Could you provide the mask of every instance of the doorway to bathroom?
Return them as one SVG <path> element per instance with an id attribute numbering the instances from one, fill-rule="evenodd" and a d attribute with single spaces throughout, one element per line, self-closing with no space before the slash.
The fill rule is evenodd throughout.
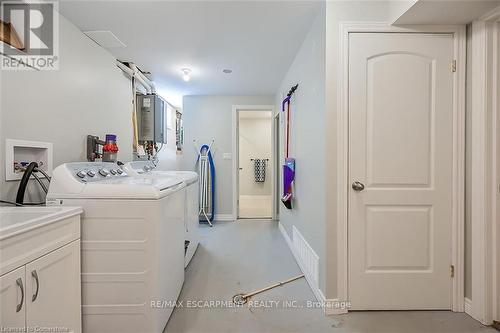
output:
<path id="1" fill-rule="evenodd" d="M 273 200 L 275 187 L 274 183 L 273 134 L 273 113 L 271 108 L 263 108 L 261 109 L 235 109 L 236 131 L 236 150 L 235 159 L 237 163 L 236 168 L 236 210 L 238 219 L 270 219 L 274 217 Z"/>

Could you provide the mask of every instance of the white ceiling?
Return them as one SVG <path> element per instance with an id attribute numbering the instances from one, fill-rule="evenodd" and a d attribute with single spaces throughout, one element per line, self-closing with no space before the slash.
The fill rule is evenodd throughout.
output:
<path id="1" fill-rule="evenodd" d="M 150 71 L 160 94 L 175 105 L 180 105 L 182 95 L 248 95 L 275 94 L 277 89 L 315 18 L 323 7 L 319 1 L 172 1 L 60 1 L 60 12 L 83 31 L 109 30 L 115 34 L 127 47 L 107 49 L 120 60 L 135 62 L 143 71 Z M 193 69 L 191 82 L 183 82 L 181 70 L 184 66 Z M 233 69 L 233 74 L 221 73 L 224 68 Z"/>
<path id="2" fill-rule="evenodd" d="M 430 25 L 437 24 L 467 24 L 492 10 L 500 5 L 500 0 L 454 0 L 450 1 L 421 0 L 417 1 L 393 23 L 396 25 L 415 24 L 426 24 Z"/>

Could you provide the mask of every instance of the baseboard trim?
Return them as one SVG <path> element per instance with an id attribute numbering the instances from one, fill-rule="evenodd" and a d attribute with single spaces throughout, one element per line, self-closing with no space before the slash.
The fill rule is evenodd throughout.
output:
<path id="1" fill-rule="evenodd" d="M 464 305 L 465 313 L 472 317 L 472 302 L 470 298 L 465 297 L 464 301 Z"/>
<path id="2" fill-rule="evenodd" d="M 334 315 L 345 314 L 349 311 L 345 308 L 338 307 L 341 302 L 336 299 L 327 299 L 319 288 L 314 282 L 313 278 L 306 269 L 293 245 L 293 243 L 288 234 L 281 223 L 279 221 L 278 226 L 280 231 L 287 244 L 297 263 L 299 267 L 303 273 L 308 284 L 311 290 L 316 297 L 317 301 L 321 303 L 325 315 Z"/>
<path id="3" fill-rule="evenodd" d="M 215 221 L 234 221 L 234 219 L 233 214 L 216 214 L 214 218 Z"/>

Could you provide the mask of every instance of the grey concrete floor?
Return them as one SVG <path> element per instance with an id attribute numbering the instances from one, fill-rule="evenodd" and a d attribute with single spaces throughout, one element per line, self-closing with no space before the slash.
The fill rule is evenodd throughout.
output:
<path id="1" fill-rule="evenodd" d="M 344 333 L 348 332 L 413 333 L 422 332 L 449 333 L 498 332 L 491 328 L 485 327 L 465 314 L 442 311 L 351 312 L 346 315 L 325 317 L 321 309 L 308 307 L 307 301 L 316 302 L 315 298 L 306 281 L 301 279 L 253 297 L 251 306 L 235 307 L 225 307 L 221 304 L 209 304 L 204 301 L 213 301 L 228 302 L 238 293 L 251 291 L 302 274 L 279 230 L 276 222 L 266 221 L 243 220 L 236 222 L 217 222 L 213 228 L 202 226 L 202 241 L 195 255 L 187 269 L 185 283 L 179 299 L 181 306 L 175 309 L 165 329 L 165 333 L 212 332 L 253 332 L 258 333 L 273 332 L 333 332 Z"/>

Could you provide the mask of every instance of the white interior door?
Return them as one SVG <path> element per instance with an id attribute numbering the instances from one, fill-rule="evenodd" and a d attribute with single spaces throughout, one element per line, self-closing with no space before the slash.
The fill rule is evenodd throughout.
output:
<path id="1" fill-rule="evenodd" d="M 349 265 L 349 299 L 354 310 L 451 309 L 451 290 L 452 284 L 450 271 L 451 259 L 453 113 L 453 74 L 451 68 L 454 52 L 452 34 L 352 33 L 349 39 L 349 161 L 350 179 L 348 239 Z"/>

